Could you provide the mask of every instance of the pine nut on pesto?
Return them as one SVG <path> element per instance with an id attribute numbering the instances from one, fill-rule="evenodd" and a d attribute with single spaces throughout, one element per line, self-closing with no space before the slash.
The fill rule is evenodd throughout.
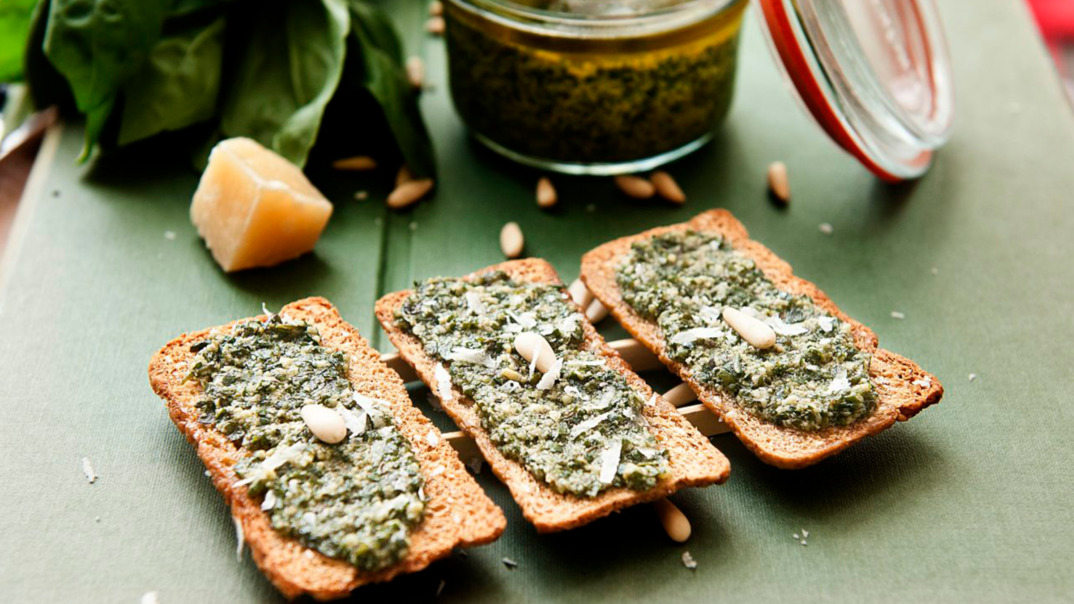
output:
<path id="1" fill-rule="evenodd" d="M 356 394 L 347 378 L 345 356 L 322 347 L 317 329 L 307 323 L 286 321 L 279 315 L 271 315 L 265 322 L 251 321 L 237 325 L 228 333 L 215 334 L 191 347 L 196 354 L 189 376 L 201 384 L 204 391 L 198 403 L 202 423 L 213 425 L 244 453 L 234 469 L 253 495 L 265 494 L 264 508 L 274 529 L 330 557 L 343 559 L 363 570 L 377 570 L 402 560 L 410 547 L 409 531 L 422 520 L 424 510 L 423 477 L 410 443 L 395 427 L 386 403 Z M 339 444 L 327 444 L 312 434 L 302 416 L 302 408 L 321 405 L 343 417 L 348 434 Z"/>
<path id="2" fill-rule="evenodd" d="M 613 486 L 647 491 L 669 473 L 668 454 L 656 440 L 642 414 L 644 401 L 619 372 L 607 367 L 603 357 L 587 350 L 581 325 L 583 318 L 569 303 L 562 286 L 516 282 L 503 272 L 489 272 L 472 280 L 434 279 L 419 284 L 416 291 L 405 300 L 395 317 L 400 327 L 420 340 L 426 353 L 446 367 L 451 383 L 475 403 L 482 425 L 501 454 L 521 464 L 535 477 L 557 492 L 590 498 Z M 556 363 L 544 374 L 514 349 L 515 338 L 526 331 L 541 334 L 555 352 Z"/>
<path id="3" fill-rule="evenodd" d="M 727 112 L 733 93 L 739 30 L 745 4 L 744 0 L 662 0 L 598 2 L 587 0 L 447 0 L 446 5 L 447 41 L 451 94 L 458 113 L 478 139 L 496 151 L 520 162 L 565 172 L 611 174 L 642 170 L 683 155 L 708 140 Z"/>
<path id="4" fill-rule="evenodd" d="M 868 374 L 871 355 L 857 348 L 848 324 L 818 308 L 808 296 L 791 294 L 777 288 L 748 256 L 736 250 L 717 235 L 690 231 L 674 231 L 635 242 L 617 270 L 616 278 L 625 302 L 643 317 L 656 322 L 664 334 L 669 357 L 687 366 L 699 382 L 712 385 L 733 397 L 737 405 L 760 418 L 783 427 L 810 430 L 849 425 L 872 413 L 878 396 Z M 722 320 L 722 310 L 729 306 L 751 314 L 771 327 L 776 334 L 776 345 L 763 351 L 752 346 Z"/>

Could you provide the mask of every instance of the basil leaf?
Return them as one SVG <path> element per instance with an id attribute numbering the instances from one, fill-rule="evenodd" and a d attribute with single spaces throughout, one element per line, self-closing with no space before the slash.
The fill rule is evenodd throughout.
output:
<path id="1" fill-rule="evenodd" d="M 24 62 L 24 74 L 34 105 L 38 108 L 43 108 L 57 104 L 65 112 L 74 108 L 73 98 L 66 80 L 55 69 L 44 54 L 43 47 L 47 28 L 50 5 L 49 0 L 41 0 L 35 8 L 27 41 Z"/>
<path id="2" fill-rule="evenodd" d="M 381 108 L 407 166 L 415 176 L 435 178 L 436 166 L 432 144 L 418 105 L 418 96 L 408 80 L 402 61 L 399 40 L 387 17 L 377 8 L 357 0 L 352 0 L 351 7 L 354 19 L 353 26 L 354 36 L 361 53 L 364 85 L 376 99 Z"/>
<path id="3" fill-rule="evenodd" d="M 72 91 L 78 109 L 86 115 L 85 144 L 79 161 L 87 159 L 110 114 L 120 87 L 141 68 L 150 50 L 160 36 L 166 4 L 158 0 L 101 0 L 94 2 L 83 0 L 52 0 L 44 43 L 44 52 L 53 65 L 66 79 Z"/>
<path id="4" fill-rule="evenodd" d="M 382 50 L 396 63 L 403 65 L 403 50 L 401 42 L 388 15 L 378 7 L 362 0 L 352 0 L 349 5 L 355 22 L 360 24 L 362 31 L 368 38 L 372 45 Z"/>
<path id="5" fill-rule="evenodd" d="M 247 136 L 272 149 L 300 167 L 304 165 L 319 130 L 325 107 L 338 86 L 346 53 L 346 37 L 351 26 L 345 0 L 292 0 L 262 4 L 255 13 L 252 32 L 223 108 L 221 126 L 225 137 Z"/>
<path id="6" fill-rule="evenodd" d="M 223 7 L 234 0 L 172 0 L 166 14 L 168 18 L 183 16 Z"/>
<path id="7" fill-rule="evenodd" d="M 220 85 L 224 43 L 225 19 L 220 17 L 206 27 L 194 28 L 182 33 L 162 39 L 154 47 L 144 68 L 127 83 L 123 90 L 124 103 L 117 144 L 123 145 L 148 137 L 163 131 L 176 130 L 214 117 Z"/>
<path id="8" fill-rule="evenodd" d="M 35 0 L 4 0 L 0 5 L 0 82 L 10 82 L 20 80 L 22 76 L 22 65 L 26 42 L 31 20 L 34 10 Z"/>

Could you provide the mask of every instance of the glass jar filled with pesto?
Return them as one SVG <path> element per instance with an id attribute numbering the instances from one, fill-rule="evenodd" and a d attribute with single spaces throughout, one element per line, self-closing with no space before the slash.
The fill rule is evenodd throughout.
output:
<path id="1" fill-rule="evenodd" d="M 503 155 L 526 164 L 567 173 L 610 174 L 644 171 L 684 155 L 706 143 L 727 113 L 733 94 L 740 28 L 746 0 L 445 0 L 449 72 L 455 109 L 478 140 Z M 839 146 L 884 180 L 895 181 L 919 177 L 928 169 L 934 153 L 949 137 L 954 106 L 951 70 L 939 16 L 931 0 L 755 0 L 756 8 L 774 58 L 811 117 Z"/>
<path id="2" fill-rule="evenodd" d="M 682 156 L 707 142 L 728 111 L 734 85 L 738 40 L 745 0 L 450 0 L 446 2 L 447 42 L 452 97 L 456 108 L 477 139 L 494 150 L 523 163 L 570 173 L 609 174 L 643 170 Z"/>

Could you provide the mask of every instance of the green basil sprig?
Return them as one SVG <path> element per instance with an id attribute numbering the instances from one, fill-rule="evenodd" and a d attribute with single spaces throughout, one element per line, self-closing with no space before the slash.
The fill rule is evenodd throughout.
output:
<path id="1" fill-rule="evenodd" d="M 361 89 L 376 102 L 406 164 L 419 177 L 435 177 L 435 162 L 431 142 L 419 110 L 417 95 L 406 79 L 401 42 L 387 15 L 371 0 L 39 0 L 32 20 L 25 60 L 26 78 L 37 102 L 71 105 L 87 119 L 83 161 L 97 147 L 123 146 L 166 132 L 197 127 L 217 139 L 238 136 L 252 137 L 302 167 L 324 129 L 364 131 L 362 124 L 324 124 L 325 109 L 340 90 L 353 90 L 353 83 L 343 86 L 343 78 L 356 77 Z"/>

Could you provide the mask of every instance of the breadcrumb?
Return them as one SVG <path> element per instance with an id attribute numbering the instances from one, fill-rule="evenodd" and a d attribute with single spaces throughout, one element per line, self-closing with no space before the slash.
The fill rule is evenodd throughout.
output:
<path id="1" fill-rule="evenodd" d="M 88 457 L 83 457 L 81 461 L 82 469 L 84 475 L 89 484 L 94 484 L 98 477 Z"/>

